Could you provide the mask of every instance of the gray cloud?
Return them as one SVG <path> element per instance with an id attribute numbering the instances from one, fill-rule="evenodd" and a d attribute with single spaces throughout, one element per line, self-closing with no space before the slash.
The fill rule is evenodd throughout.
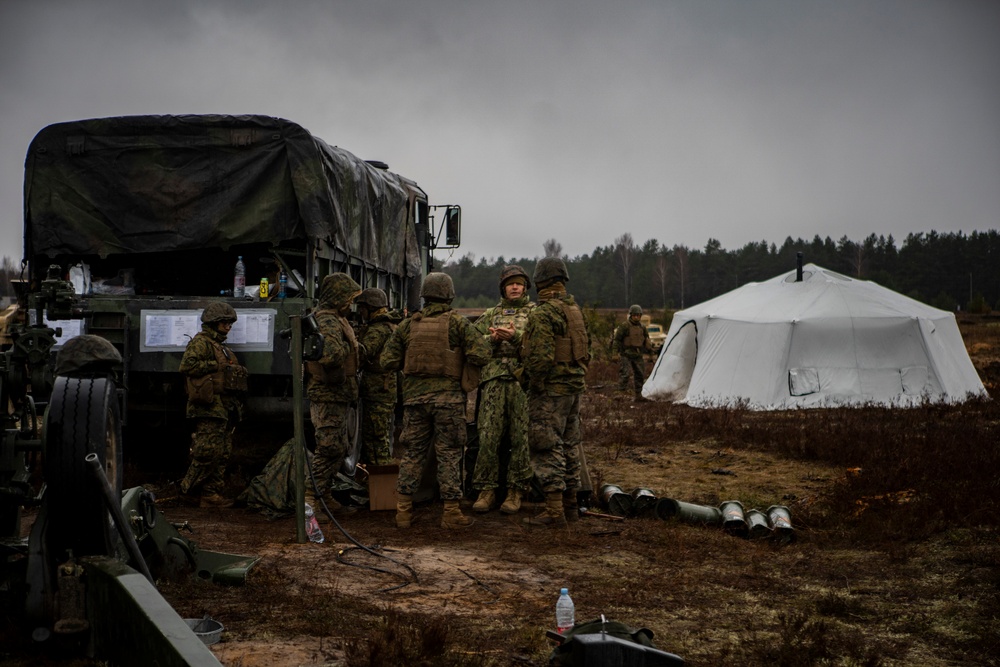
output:
<path id="1" fill-rule="evenodd" d="M 395 170 L 419 182 L 437 203 L 461 203 L 464 209 L 463 249 L 480 257 L 538 255 L 545 239 L 556 238 L 570 255 L 587 253 L 627 231 L 640 243 L 648 239 L 700 247 L 712 236 L 731 249 L 758 239 L 781 243 L 785 237 L 894 235 L 900 241 L 909 232 L 992 229 L 1000 222 L 1000 45 L 1000 5 L 969 0 L 840 0 L 731 0 L 471 3 L 467 2 L 59 2 L 12 0 L 0 8 L 0 253 L 19 257 L 24 150 L 36 132 L 49 123 L 103 115 L 187 113 L 261 113 L 286 117 L 360 156 L 385 160 Z"/>

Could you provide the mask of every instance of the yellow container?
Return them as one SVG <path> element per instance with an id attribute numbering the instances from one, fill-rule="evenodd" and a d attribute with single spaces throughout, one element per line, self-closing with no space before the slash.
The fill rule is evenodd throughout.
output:
<path id="1" fill-rule="evenodd" d="M 262 277 L 260 283 L 259 297 L 263 299 L 264 298 L 268 298 L 269 294 L 269 282 L 267 277 Z"/>

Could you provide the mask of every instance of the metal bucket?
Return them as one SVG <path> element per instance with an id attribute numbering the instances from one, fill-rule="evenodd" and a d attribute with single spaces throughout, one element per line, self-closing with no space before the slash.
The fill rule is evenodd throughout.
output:
<path id="1" fill-rule="evenodd" d="M 726 532 L 742 537 L 747 537 L 749 533 L 749 528 L 742 503 L 735 500 L 721 502 L 719 509 L 722 515 L 723 527 Z"/>
<path id="2" fill-rule="evenodd" d="M 189 626 L 196 636 L 200 638 L 205 645 L 212 645 L 216 643 L 220 640 L 224 626 L 217 621 L 206 616 L 205 618 L 199 619 L 184 619 L 185 623 Z"/>
<path id="3" fill-rule="evenodd" d="M 707 524 L 715 525 L 721 522 L 721 512 L 715 507 L 698 505 L 668 498 L 660 498 L 655 505 L 655 515 L 662 520 L 670 520 L 675 518 L 686 523 Z"/>
<path id="4" fill-rule="evenodd" d="M 631 515 L 633 510 L 632 497 L 624 492 L 620 487 L 612 484 L 604 484 L 600 490 L 600 495 L 601 503 L 611 515 L 626 517 Z"/>
<path id="5" fill-rule="evenodd" d="M 752 509 L 746 512 L 746 518 L 749 528 L 749 538 L 754 539 L 759 539 L 769 537 L 772 533 L 769 521 L 767 515 L 763 512 L 757 509 Z"/>
<path id="6" fill-rule="evenodd" d="M 653 514 L 657 500 L 655 493 L 651 490 L 647 488 L 637 488 L 632 491 L 630 495 L 632 499 L 632 511 L 637 516 L 648 516 Z"/>
<path id="7" fill-rule="evenodd" d="M 793 536 L 793 529 L 790 517 L 790 513 L 787 507 L 778 505 L 773 505 L 767 509 L 766 513 L 770 523 L 773 533 L 778 537 L 786 541 L 791 540 Z"/>

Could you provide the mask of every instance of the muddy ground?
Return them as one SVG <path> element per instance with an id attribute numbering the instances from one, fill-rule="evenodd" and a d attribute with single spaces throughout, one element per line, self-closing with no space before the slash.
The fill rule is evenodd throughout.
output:
<path id="1" fill-rule="evenodd" d="M 935 529 L 921 532 L 919 516 L 911 535 L 879 526 L 908 509 L 896 503 L 881 516 L 861 498 L 844 503 L 841 491 L 848 476 L 862 474 L 851 465 L 816 450 L 817 430 L 843 429 L 843 438 L 856 439 L 865 431 L 808 411 L 763 417 L 739 411 L 705 411 L 659 403 L 637 403 L 614 389 L 614 367 L 598 363 L 582 408 L 587 455 L 595 490 L 608 482 L 627 490 L 644 486 L 659 496 L 708 505 L 738 499 L 747 509 L 786 505 L 795 528 L 794 540 L 744 539 L 714 527 L 647 518 L 583 518 L 566 529 L 537 529 L 521 523 L 532 507 L 513 517 L 490 511 L 468 529 L 450 532 L 439 527 L 440 504 L 422 503 L 411 530 L 396 530 L 392 512 L 362 510 L 323 524 L 325 543 L 297 543 L 294 518 L 271 520 L 246 509 L 203 510 L 177 504 L 162 479 L 149 483 L 169 521 L 190 523 L 200 548 L 261 556 L 244 586 L 224 587 L 198 581 L 160 582 L 161 594 L 185 617 L 212 616 L 225 626 L 221 642 L 211 648 L 221 662 L 230 667 L 349 665 L 546 665 L 554 644 L 544 634 L 554 626 L 554 606 L 560 587 L 569 587 L 579 621 L 601 617 L 652 630 L 656 647 L 683 657 L 689 665 L 1000 665 L 1000 536 L 997 521 L 967 516 L 935 519 Z M 975 363 L 996 398 L 1000 377 L 989 379 L 1000 356 L 1000 324 L 992 322 L 965 336 Z M 994 407 L 982 407 L 975 432 L 995 447 L 1000 415 Z M 957 407 L 931 419 L 964 418 Z M 983 508 L 996 507 L 996 497 L 979 499 Z M 972 468 L 968 475 L 997 474 Z"/>

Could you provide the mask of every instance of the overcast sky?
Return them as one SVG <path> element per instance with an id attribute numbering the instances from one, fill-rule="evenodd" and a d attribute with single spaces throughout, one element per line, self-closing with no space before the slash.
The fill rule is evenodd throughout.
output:
<path id="1" fill-rule="evenodd" d="M 712 237 L 731 250 L 753 241 L 821 237 L 861 239 L 872 233 L 896 236 L 898 246 L 909 232 L 987 230 L 1000 228 L 1000 3 L 992 0 L 498 0 L 300 1 L 124 0 L 1 0 L 0 5 L 0 254 L 21 258 L 23 165 L 28 143 L 47 124 L 83 118 L 140 114 L 263 114 L 286 118 L 365 159 L 377 159 L 423 186 L 433 203 L 463 205 L 463 245 L 453 257 L 536 257 L 551 237 L 572 257 L 609 245 L 625 231 L 639 244 L 649 240 L 700 248 Z"/>

